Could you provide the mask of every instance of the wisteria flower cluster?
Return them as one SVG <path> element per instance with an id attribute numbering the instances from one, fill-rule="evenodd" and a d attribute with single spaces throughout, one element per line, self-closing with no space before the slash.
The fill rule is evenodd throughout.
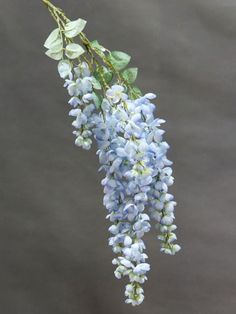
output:
<path id="1" fill-rule="evenodd" d="M 163 139 L 164 132 L 160 127 L 165 121 L 154 116 L 156 94 L 151 93 L 143 94 L 134 84 L 137 76 L 137 68 L 126 68 L 130 61 L 130 56 L 124 52 L 116 51 L 111 52 L 99 44 L 96 40 L 90 41 L 83 32 L 87 22 L 82 19 L 70 21 L 60 9 L 56 7 L 48 0 L 43 0 L 58 26 L 49 36 L 44 45 L 47 49 L 46 54 L 53 59 L 58 61 L 58 71 L 68 92 L 70 109 L 69 114 L 73 119 L 72 124 L 74 128 L 75 144 L 89 151 L 94 139 L 98 148 L 97 153 L 101 165 L 100 169 L 106 174 L 102 182 L 104 189 L 104 204 L 107 210 L 107 219 L 111 221 L 109 244 L 116 256 L 112 262 L 115 266 L 115 278 L 129 277 L 125 290 L 126 304 L 139 305 L 144 299 L 142 284 L 147 280 L 147 273 L 150 269 L 143 239 L 144 234 L 150 230 L 150 218 L 156 222 L 162 252 L 173 255 L 180 250 L 180 246 L 175 244 L 176 236 L 174 232 L 176 228 L 174 221 L 174 210 L 176 203 L 172 194 L 168 193 L 168 189 L 174 182 L 171 166 L 172 162 L 167 159 L 167 153 L 169 146 Z M 80 44 L 75 42 L 76 38 L 80 40 Z"/>

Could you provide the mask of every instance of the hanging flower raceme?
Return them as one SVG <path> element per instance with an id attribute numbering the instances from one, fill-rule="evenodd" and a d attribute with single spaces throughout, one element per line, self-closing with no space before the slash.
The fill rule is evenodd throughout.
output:
<path id="1" fill-rule="evenodd" d="M 97 152 L 101 166 L 99 170 L 103 171 L 105 176 L 101 183 L 104 188 L 104 204 L 107 210 L 107 219 L 111 221 L 109 244 L 116 256 L 112 262 L 115 266 L 114 274 L 117 278 L 128 277 L 128 283 L 125 289 L 126 304 L 138 305 L 143 302 L 144 297 L 142 285 L 147 279 L 147 273 L 150 269 L 144 244 L 143 237 L 150 229 L 150 218 L 157 222 L 159 233 L 158 238 L 161 242 L 161 252 L 173 255 L 180 250 L 180 246 L 173 243 L 176 239 L 174 220 L 174 208 L 176 204 L 172 195 L 168 193 L 168 189 L 173 183 L 171 163 L 166 156 L 169 146 L 163 139 L 164 132 L 160 127 L 165 121 L 154 116 L 155 105 L 153 102 L 156 97 L 154 93 L 148 93 L 143 96 L 139 88 L 134 85 L 137 75 L 137 68 L 126 68 L 130 61 L 130 56 L 125 53 L 118 51 L 111 52 L 95 41 L 90 42 L 83 32 L 86 22 L 81 19 L 74 21 L 68 20 L 62 11 L 54 6 L 47 0 L 43 0 L 59 27 L 52 31 L 45 43 L 47 50 L 46 54 L 53 59 L 59 61 L 58 71 L 68 92 L 70 109 L 69 115 L 73 117 L 73 124 L 76 145 L 88 150 L 91 146 L 94 138 L 98 148 Z M 76 43 L 74 39 L 80 39 L 80 44 Z"/>

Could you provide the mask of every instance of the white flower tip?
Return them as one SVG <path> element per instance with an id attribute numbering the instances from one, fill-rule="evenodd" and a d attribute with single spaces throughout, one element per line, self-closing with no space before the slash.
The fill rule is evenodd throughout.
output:
<path id="1" fill-rule="evenodd" d="M 144 97 L 150 100 L 152 100 L 156 98 L 158 96 L 156 94 L 152 93 L 148 93 L 144 95 Z"/>

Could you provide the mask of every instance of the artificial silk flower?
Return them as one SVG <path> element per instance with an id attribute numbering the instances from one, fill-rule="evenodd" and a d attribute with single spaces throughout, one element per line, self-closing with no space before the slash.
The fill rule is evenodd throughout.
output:
<path id="1" fill-rule="evenodd" d="M 164 131 L 160 127 L 165 121 L 154 116 L 156 94 L 150 92 L 143 95 L 139 88 L 134 85 L 138 72 L 137 68 L 126 68 L 132 58 L 128 54 L 118 51 L 111 52 L 96 41 L 90 41 L 83 32 L 87 22 L 82 19 L 70 21 L 59 8 L 55 7 L 49 0 L 43 0 L 56 22 L 58 26 L 49 36 L 45 43 L 47 50 L 46 54 L 53 59 L 58 60 L 58 71 L 68 92 L 70 109 L 69 114 L 72 118 L 73 133 L 75 137 L 75 145 L 89 150 L 94 142 L 97 147 L 97 153 L 100 164 L 99 170 L 104 172 L 104 177 L 101 183 L 104 190 L 103 203 L 107 210 L 106 218 L 110 220 L 111 224 L 109 228 L 110 235 L 108 242 L 116 256 L 112 261 L 115 266 L 114 276 L 119 279 L 125 277 L 128 281 L 125 288 L 125 302 L 134 306 L 142 303 L 144 299 L 144 291 L 141 286 L 147 279 L 147 274 L 150 270 L 150 266 L 147 261 L 148 257 L 145 251 L 146 247 L 143 239 L 145 234 L 151 230 L 150 218 L 155 221 L 158 231 L 158 238 L 161 244 L 161 252 L 174 256 L 181 248 L 175 242 L 177 238 L 174 232 L 176 230 L 174 210 L 176 205 L 173 195 L 169 193 L 169 187 L 175 182 L 172 173 L 171 162 L 167 157 L 169 146 L 163 139 Z"/>

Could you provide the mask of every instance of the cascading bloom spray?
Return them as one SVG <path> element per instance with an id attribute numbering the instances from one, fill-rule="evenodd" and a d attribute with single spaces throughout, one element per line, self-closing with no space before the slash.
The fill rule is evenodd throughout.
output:
<path id="1" fill-rule="evenodd" d="M 119 279 L 123 276 L 127 276 L 129 281 L 125 290 L 126 304 L 139 305 L 144 299 L 143 289 L 141 286 L 147 279 L 146 273 L 150 270 L 150 265 L 146 262 L 147 256 L 143 239 L 144 234 L 150 230 L 150 217 L 156 221 L 159 232 L 158 238 L 161 242 L 161 251 L 167 254 L 173 255 L 180 250 L 180 246 L 174 243 L 176 236 L 174 232 L 176 227 L 173 223 L 175 202 L 172 195 L 168 193 L 168 187 L 172 185 L 174 180 L 172 176 L 171 162 L 166 157 L 169 146 L 163 139 L 164 131 L 159 127 L 166 121 L 154 117 L 155 106 L 152 101 L 157 97 L 152 93 L 142 94 L 139 88 L 133 85 L 137 76 L 137 68 L 126 68 L 130 61 L 130 56 L 123 52 L 117 51 L 110 52 L 96 41 L 89 41 L 83 32 L 87 22 L 82 19 L 71 21 L 66 17 L 62 10 L 56 7 L 48 0 L 43 0 L 56 22 L 58 27 L 52 31 L 44 45 L 47 49 L 46 54 L 53 59 L 59 61 L 58 66 L 59 75 L 65 80 L 64 86 L 67 90 L 70 97 L 69 102 L 71 108 L 68 114 L 74 118 L 72 124 L 74 128 L 75 144 L 87 150 L 91 148 L 93 137 L 97 143 L 100 168 L 105 174 L 102 184 L 104 188 L 104 204 L 108 212 L 107 218 L 111 221 L 109 244 L 116 255 L 112 262 L 116 268 L 114 274 Z M 74 42 L 76 38 L 80 40 L 80 44 Z"/>

